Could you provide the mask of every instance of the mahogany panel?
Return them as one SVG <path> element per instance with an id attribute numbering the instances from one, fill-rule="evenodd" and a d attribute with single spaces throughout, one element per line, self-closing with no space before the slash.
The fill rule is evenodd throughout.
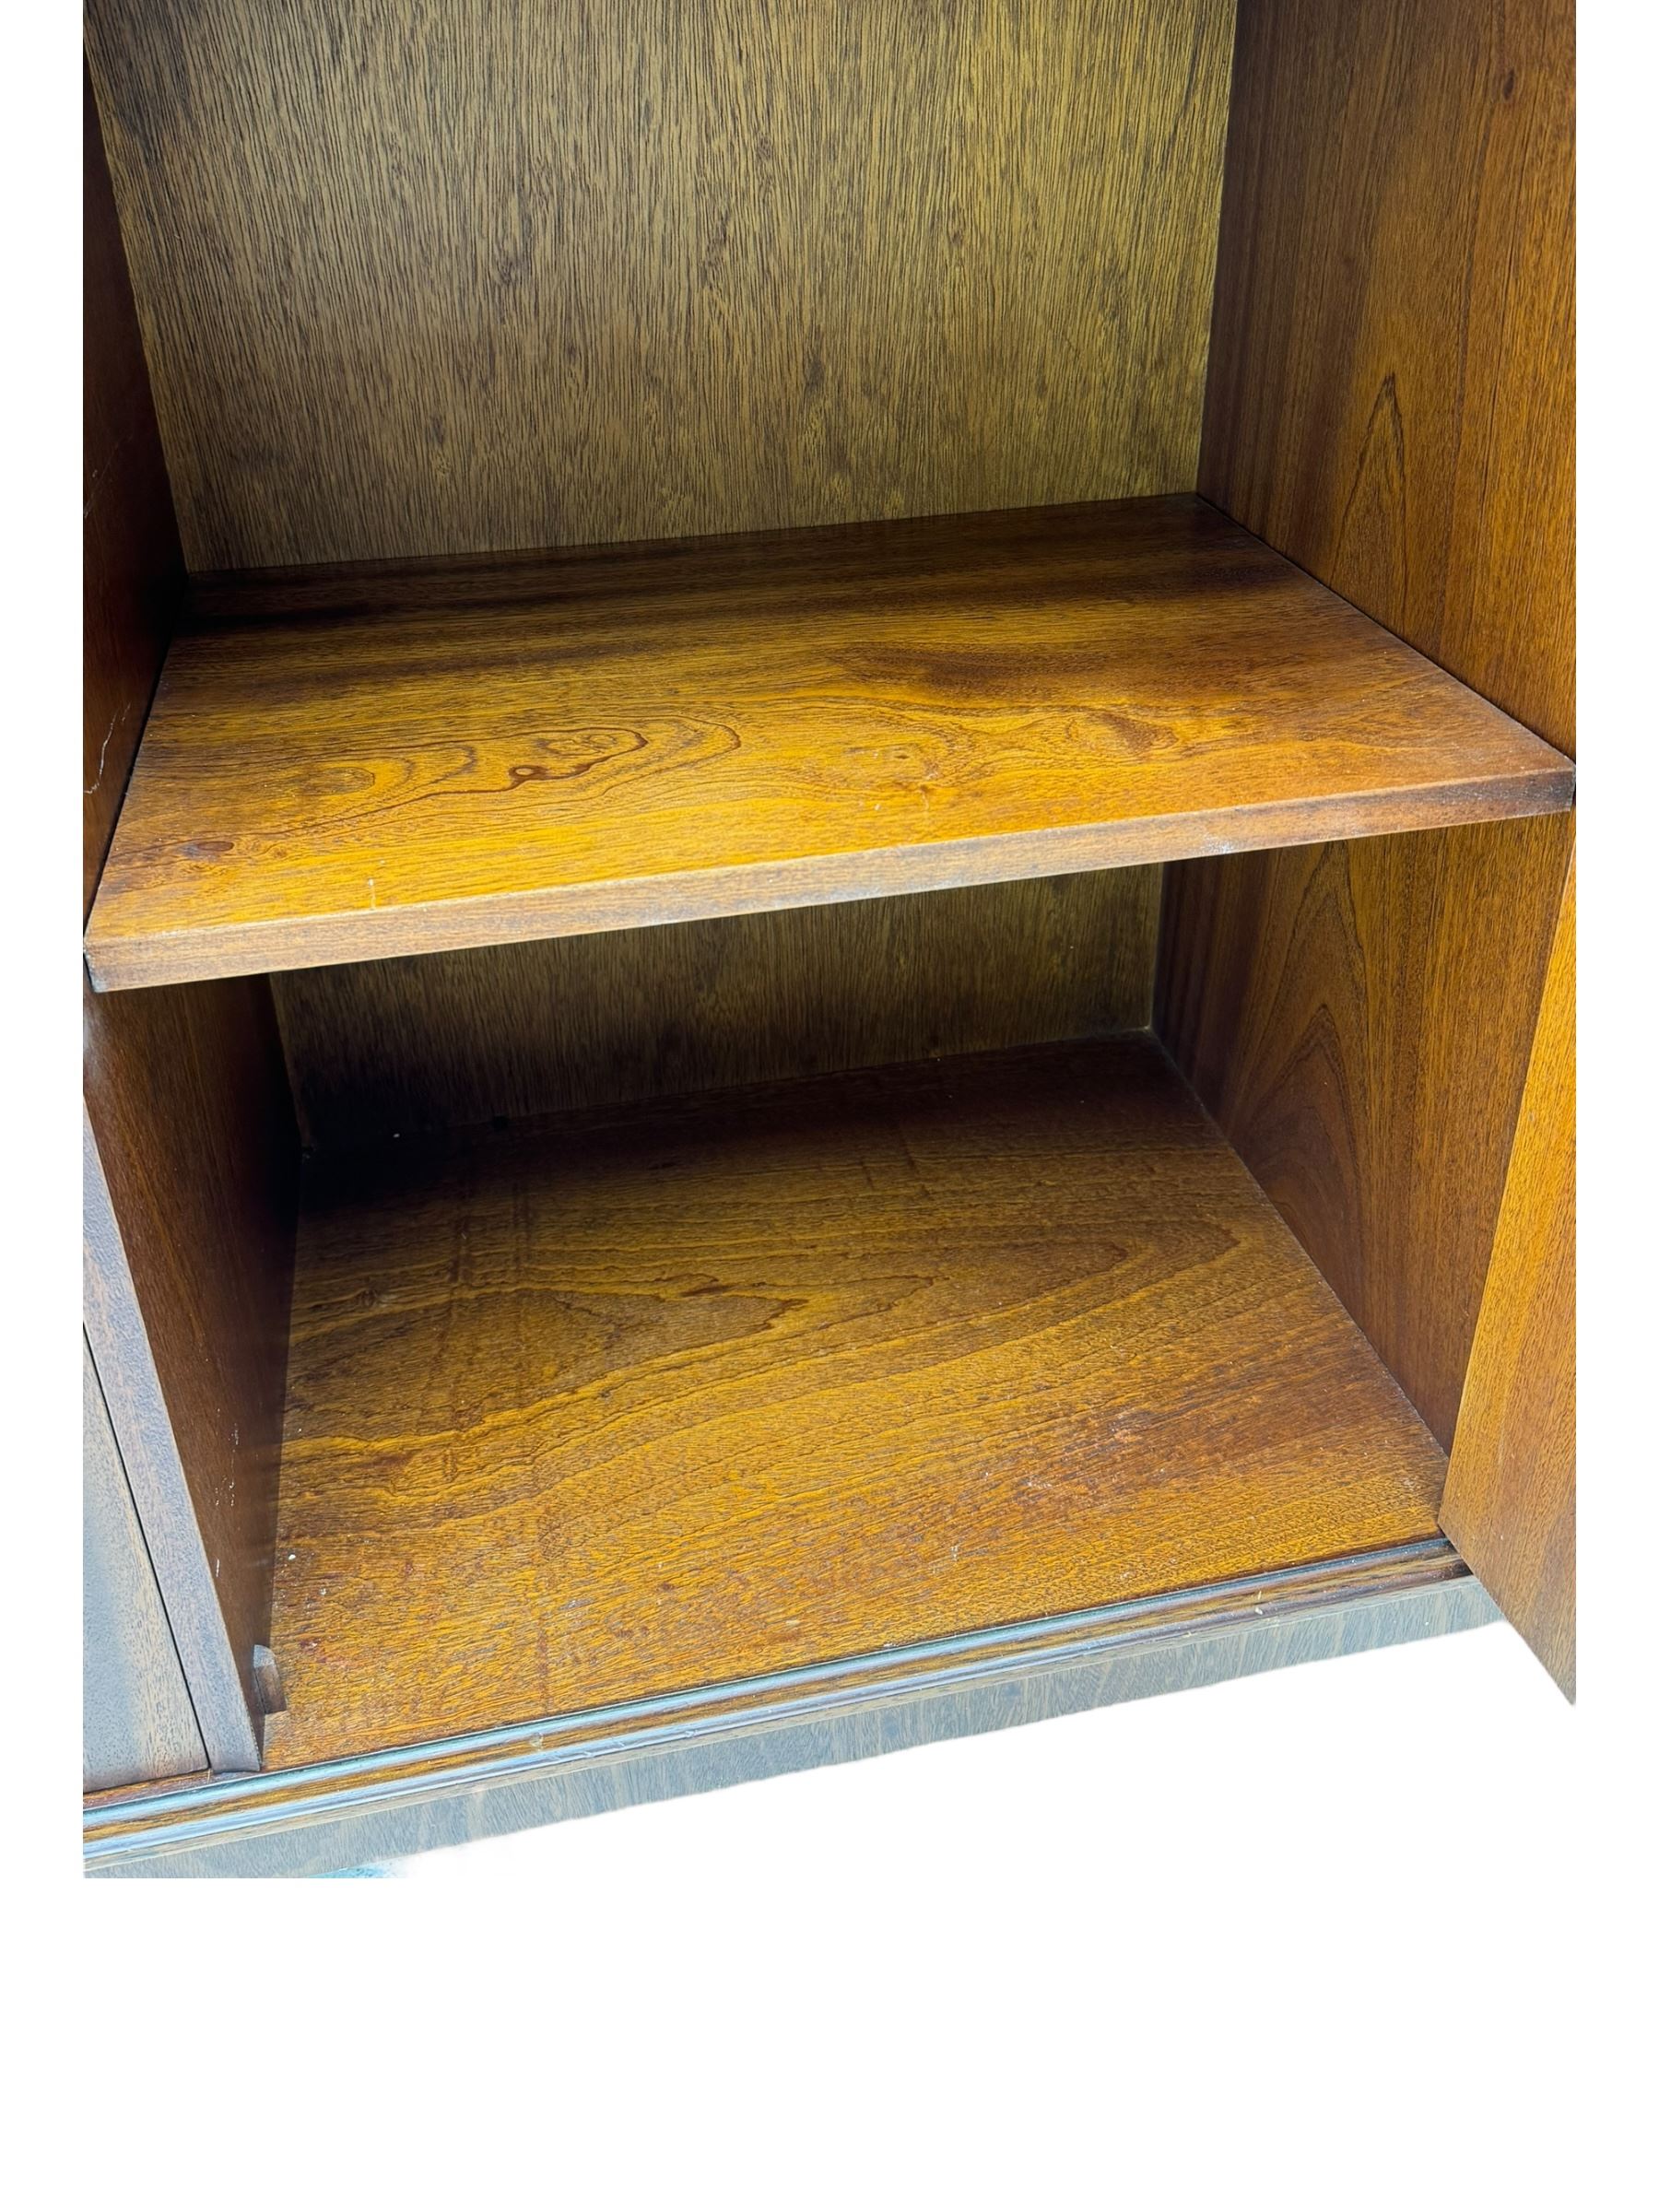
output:
<path id="1" fill-rule="evenodd" d="M 1192 863 L 1167 872 L 1159 989 L 1158 1030 L 1240 1154 L 1447 1448 L 1451 1446 L 1571 838 L 1569 817 Z"/>
<path id="2" fill-rule="evenodd" d="M 1574 750 L 1574 104 L 1572 0 L 1248 0 L 1241 6 L 1199 488 L 1229 512 L 1557 746 Z"/>
<path id="3" fill-rule="evenodd" d="M 192 569 L 461 553 L 1192 490 L 1196 463 L 1233 18 L 1232 0 L 956 0 L 948 6 L 871 5 L 869 0 L 631 0 L 624 6 L 496 0 L 368 6 L 360 0 L 90 0 L 88 29 Z"/>
<path id="4" fill-rule="evenodd" d="M 267 1758 L 279 1767 L 704 1686 L 1432 1538 L 1445 1462 L 1406 1400 L 1152 1040 L 990 1054 L 575 1117 L 321 1163 L 304 1205 L 294 1315 L 274 1632 L 288 1707 L 267 1724 Z"/>
<path id="5" fill-rule="evenodd" d="M 263 981 L 157 992 L 117 1002 L 84 991 L 85 1321 L 112 1423 L 210 1762 L 244 1770 L 258 1759 L 258 1718 L 251 1671 L 252 1644 L 266 1640 L 297 1178 L 297 1137 L 267 983 Z M 85 885 L 96 884 L 111 822 L 156 683 L 179 579 L 178 545 L 113 215 L 98 146 L 98 115 L 87 101 L 87 392 Z"/>
<path id="6" fill-rule="evenodd" d="M 238 1769 L 257 1760 L 260 1704 L 253 1676 L 253 1646 L 268 1642 L 276 1492 L 298 1187 L 298 1139 L 267 982 L 260 979 L 105 998 L 85 994 L 84 1093 L 89 1146 L 85 1287 L 87 1327 L 213 1765 Z"/>
<path id="7" fill-rule="evenodd" d="M 453 1126 L 1015 1045 L 1143 1030 L 1150 1019 L 1161 871 L 1124 869 L 389 961 L 349 964 L 277 974 L 272 982 L 305 1143 L 321 1150 Z"/>
<path id="8" fill-rule="evenodd" d="M 1570 874 L 1544 994 L 1441 1517 L 1448 1535 L 1571 1698 L 1576 1688 L 1575 1611 L 1575 886 Z"/>
<path id="9" fill-rule="evenodd" d="M 1195 497 L 446 564 L 229 581 L 205 589 L 171 652 L 88 931 L 88 965 L 100 988 L 434 951 L 1550 810 L 1570 803 L 1572 771 L 1559 755 Z"/>
<path id="10" fill-rule="evenodd" d="M 1571 7 L 1563 0 L 1250 0 L 1241 7 L 1199 488 L 1273 545 L 1568 753 L 1573 749 L 1573 105 Z M 1218 862 L 1171 871 L 1159 1018 L 1179 1060 L 1444 1442 L 1452 1439 L 1571 840 L 1561 822 Z"/>
<path id="11" fill-rule="evenodd" d="M 83 609 L 86 641 L 83 677 L 83 914 L 89 910 L 183 587 L 182 558 L 90 81 L 83 70 L 83 509 L 84 518 Z"/>

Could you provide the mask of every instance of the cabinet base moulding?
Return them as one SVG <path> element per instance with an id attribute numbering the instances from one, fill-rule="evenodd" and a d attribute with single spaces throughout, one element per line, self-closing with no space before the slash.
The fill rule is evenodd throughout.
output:
<path id="1" fill-rule="evenodd" d="M 1444 1540 L 1430 1539 L 1337 1561 L 731 1685 L 310 1767 L 89 1800 L 84 1823 L 87 1873 L 99 1876 L 319 1876 L 625 1806 L 863 1758 L 1489 1624 L 1500 1616 Z"/>

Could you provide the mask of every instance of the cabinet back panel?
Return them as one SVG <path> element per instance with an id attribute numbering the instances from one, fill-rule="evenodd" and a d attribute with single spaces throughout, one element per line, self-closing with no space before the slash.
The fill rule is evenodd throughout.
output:
<path id="1" fill-rule="evenodd" d="M 88 36 L 188 561 L 194 569 L 488 550 L 1163 493 L 1194 487 L 1218 211 L 1234 0 L 659 0 L 537 7 L 528 0 L 91 0 Z"/>
<path id="2" fill-rule="evenodd" d="M 1133 868 L 294 972 L 272 979 L 303 1132 L 310 1145 L 326 1150 L 407 1133 L 951 1054 L 1138 1030 L 1149 1021 L 1161 870 Z"/>

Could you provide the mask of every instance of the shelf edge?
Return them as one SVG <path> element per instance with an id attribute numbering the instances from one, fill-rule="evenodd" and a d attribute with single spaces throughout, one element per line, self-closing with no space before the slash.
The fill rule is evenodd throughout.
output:
<path id="1" fill-rule="evenodd" d="M 1566 812 L 1574 803 L 1575 765 L 1539 740 L 1537 768 L 1498 777 L 1271 802 L 1259 806 L 1044 829 L 924 845 L 855 852 L 335 914 L 233 924 L 145 935 L 100 931 L 95 900 L 84 950 L 94 990 L 105 992 L 421 955 L 1070 874 Z"/>

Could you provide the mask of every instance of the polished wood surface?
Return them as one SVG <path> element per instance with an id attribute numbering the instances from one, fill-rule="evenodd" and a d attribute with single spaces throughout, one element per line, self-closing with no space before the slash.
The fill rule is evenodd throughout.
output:
<path id="1" fill-rule="evenodd" d="M 1572 750 L 1572 101 L 1570 10 L 1556 0 L 1251 1 L 1241 12 L 1199 488 L 1269 542 L 1559 746 Z M 1453 1436 L 1571 841 L 1562 822 L 1215 862 L 1171 871 L 1166 903 L 1160 1026 L 1224 1127 L 1444 1442 Z"/>
<path id="2" fill-rule="evenodd" d="M 1574 340 L 1573 7 L 1568 0 L 1248 0 L 1241 8 L 1199 488 L 1225 510 L 1554 744 L 1574 750 Z"/>
<path id="3" fill-rule="evenodd" d="M 86 640 L 83 678 L 83 917 L 90 905 L 182 591 L 182 559 L 90 82 L 85 82 L 83 121 L 83 509 L 84 512 L 83 613 Z"/>
<path id="4" fill-rule="evenodd" d="M 1187 864 L 1167 872 L 1158 1024 L 1161 1036 L 1238 1151 L 1440 1438 L 1450 1448 L 1491 1246 L 1571 838 L 1569 817 Z"/>
<path id="5" fill-rule="evenodd" d="M 271 979 L 304 1141 L 320 1151 L 441 1128 L 1022 1044 L 1141 1030 L 1150 1019 L 1161 876 L 1159 869 L 1124 869 L 448 954 L 293 971 Z"/>
<path id="6" fill-rule="evenodd" d="M 201 1771 L 206 1758 L 89 1350 L 83 1340 L 83 1787 L 90 1792 Z"/>
<path id="7" fill-rule="evenodd" d="M 894 1650 L 846 1665 L 712 1689 L 666 1705 L 627 1706 L 247 1778 L 212 1778 L 194 1786 L 106 1793 L 83 1808 L 85 1870 L 99 1877 L 295 1876 L 331 1873 L 559 1820 L 964 1736 L 1493 1623 L 1498 1610 L 1444 1540 L 1421 1542 L 1028 1625 L 947 1645 Z"/>
<path id="8" fill-rule="evenodd" d="M 268 1642 L 273 1546 L 297 1199 L 298 1141 L 268 988 L 262 979 L 85 1001 L 84 1091 L 89 1151 L 85 1292 L 87 1327 L 213 1765 L 246 1766 L 257 1756 L 258 1721 L 251 1663 L 254 1643 Z"/>
<path id="9" fill-rule="evenodd" d="M 1232 0 L 958 0 L 950 7 L 869 6 L 868 0 L 660 0 L 598 9 L 480 0 L 415 8 L 346 0 L 92 0 L 87 24 L 192 568 L 453 553 L 771 527 L 1191 489 L 1194 481 L 1232 30 Z"/>
<path id="10" fill-rule="evenodd" d="M 297 1138 L 267 983 L 259 980 L 106 999 L 83 991 L 86 1211 L 85 1322 L 124 1465 L 211 1763 L 246 1769 L 259 1755 L 250 1664 L 253 1644 L 266 1636 L 297 1181 Z M 121 255 L 89 135 L 87 200 L 88 480 L 84 563 L 88 619 L 83 666 L 89 735 L 111 740 L 86 818 L 85 877 L 96 879 L 109 818 L 101 799 L 120 790 L 166 647 L 162 612 L 177 580 L 178 551 L 143 384 Z"/>
<path id="11" fill-rule="evenodd" d="M 105 988 L 475 946 L 1559 808 L 1570 801 L 1571 771 L 1561 757 L 1195 498 L 566 554 L 517 561 L 229 582 L 206 592 L 170 655 L 87 935 L 93 980 Z"/>
<path id="12" fill-rule="evenodd" d="M 297 1274 L 273 1636 L 288 1709 L 267 1723 L 266 1757 L 278 1767 L 800 1666 L 1430 1536 L 1445 1465 L 1431 1437 L 1153 1042 L 1146 1039 L 988 1055 L 566 1119 L 422 1147 L 388 1147 L 318 1171 L 309 1185 Z"/>
<path id="13" fill-rule="evenodd" d="M 1575 879 L 1571 872 L 1551 958 L 1441 1510 L 1441 1525 L 1570 1697 L 1575 1695 Z"/>

